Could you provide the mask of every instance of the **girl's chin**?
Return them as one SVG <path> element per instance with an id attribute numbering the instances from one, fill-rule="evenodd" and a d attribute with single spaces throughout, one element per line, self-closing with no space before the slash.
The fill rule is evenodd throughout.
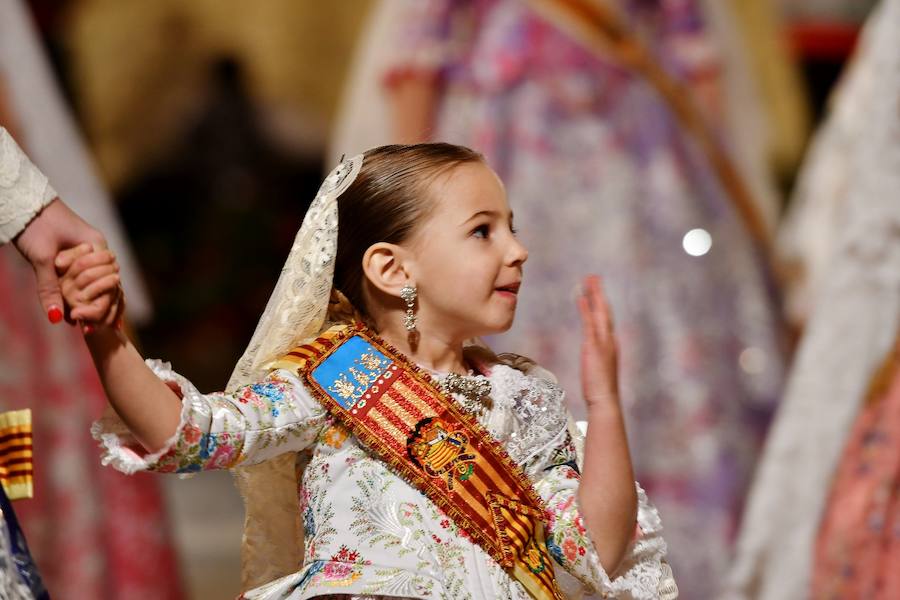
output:
<path id="1" fill-rule="evenodd" d="M 512 326 L 514 322 L 513 315 L 506 319 L 499 319 L 487 326 L 484 332 L 479 334 L 478 337 L 501 334 L 507 332 Z"/>

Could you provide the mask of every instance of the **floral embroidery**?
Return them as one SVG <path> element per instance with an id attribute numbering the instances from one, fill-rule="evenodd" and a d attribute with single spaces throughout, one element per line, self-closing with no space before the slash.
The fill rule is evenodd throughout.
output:
<path id="1" fill-rule="evenodd" d="M 548 538 L 546 541 L 546 545 L 552 557 L 561 565 L 565 565 L 565 558 L 562 549 L 556 544 L 552 538 Z"/>
<path id="2" fill-rule="evenodd" d="M 566 538 L 562 544 L 563 552 L 569 561 L 573 561 L 577 558 L 578 552 L 578 547 L 572 538 Z"/>
<path id="3" fill-rule="evenodd" d="M 322 570 L 326 562 L 322 560 L 313 560 L 307 567 L 306 571 L 298 583 L 298 589 L 303 590 L 310 582 L 314 576 Z"/>
<path id="4" fill-rule="evenodd" d="M 267 403 L 273 417 L 279 417 L 282 409 L 277 405 L 283 402 L 285 397 L 286 382 L 275 378 L 271 378 L 264 383 L 254 384 L 248 387 L 260 400 L 264 398 L 268 401 L 257 405 L 264 408 Z"/>
<path id="5" fill-rule="evenodd" d="M 470 595 L 472 560 L 488 560 L 495 597 L 523 600 L 528 594 L 497 565 L 473 548 L 470 536 L 447 515 L 366 451 L 355 437 L 323 411 L 288 372 L 229 394 L 202 395 L 187 389 L 182 430 L 170 449 L 150 466 L 157 471 L 186 472 L 229 467 L 244 461 L 258 461 L 289 449 L 310 454 L 298 490 L 297 503 L 305 534 L 304 568 L 291 585 L 307 594 L 329 594 L 329 588 L 339 588 L 340 593 L 414 597 L 462 598 Z M 592 589 L 614 589 L 603 572 L 577 507 L 578 474 L 571 440 L 565 429 L 543 436 L 529 435 L 514 459 L 528 468 L 538 492 L 546 501 L 546 544 L 553 559 Z M 521 389 L 531 385 L 533 380 L 509 368 L 499 369 L 494 410 L 510 411 L 504 417 L 506 424 L 515 423 L 516 428 L 493 432 L 502 443 L 509 444 L 512 431 L 538 430 L 541 411 L 526 411 Z M 661 538 L 655 547 L 645 535 L 634 548 L 663 547 Z M 655 553 L 648 563 L 644 568 L 652 569 L 658 558 Z M 528 401 L 534 406 L 540 406 L 536 397 Z"/>
<path id="6" fill-rule="evenodd" d="M 581 515 L 576 503 L 576 495 L 578 474 L 574 478 L 577 483 L 572 483 L 573 470 L 565 464 L 546 472 L 546 476 L 537 484 L 538 490 L 559 490 L 548 499 L 546 519 L 547 535 L 546 545 L 553 559 L 568 571 L 580 579 L 590 581 L 600 577 L 601 568 Z"/>
<path id="7" fill-rule="evenodd" d="M 170 450 L 159 459 L 155 470 L 162 472 L 191 473 L 206 469 L 214 469 L 229 468 L 239 461 L 239 452 L 242 445 L 241 435 L 233 435 L 228 432 L 223 432 L 216 434 L 203 433 L 194 423 L 189 423 L 183 429 L 184 433 Z"/>
<path id="8" fill-rule="evenodd" d="M 342 587 L 350 585 L 360 578 L 363 573 L 363 567 L 371 565 L 371 561 L 363 559 L 357 550 L 350 551 L 346 545 L 341 545 L 338 553 L 334 554 L 328 561 L 319 559 L 312 561 L 298 584 L 298 588 L 302 590 L 309 586 L 324 585 L 330 587 Z"/>
<path id="9" fill-rule="evenodd" d="M 335 449 L 340 449 L 351 433 L 344 427 L 340 425 L 334 425 L 322 431 L 321 442 Z"/>

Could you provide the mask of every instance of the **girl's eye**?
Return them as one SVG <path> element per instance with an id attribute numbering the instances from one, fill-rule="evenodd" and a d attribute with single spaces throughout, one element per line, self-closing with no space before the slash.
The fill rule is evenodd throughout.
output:
<path id="1" fill-rule="evenodd" d="M 471 235 L 481 238 L 487 238 L 489 234 L 490 230 L 489 226 L 486 223 L 477 227 L 473 230 Z"/>

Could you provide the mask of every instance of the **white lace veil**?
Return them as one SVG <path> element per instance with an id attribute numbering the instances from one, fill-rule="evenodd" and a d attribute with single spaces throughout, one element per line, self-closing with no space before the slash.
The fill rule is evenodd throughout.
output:
<path id="1" fill-rule="evenodd" d="M 316 337 L 325 327 L 336 262 L 338 222 L 338 197 L 354 182 L 362 167 L 364 156 L 358 155 L 342 162 L 327 176 L 307 212 L 274 290 L 248 346 L 233 372 L 226 389 L 230 392 L 264 378 L 267 371 L 267 365 L 304 341 Z M 296 453 L 288 453 L 262 464 L 235 468 L 233 473 L 245 504 L 244 535 L 242 545 L 242 585 L 245 590 L 296 571 L 302 560 L 302 530 L 297 502 Z"/>

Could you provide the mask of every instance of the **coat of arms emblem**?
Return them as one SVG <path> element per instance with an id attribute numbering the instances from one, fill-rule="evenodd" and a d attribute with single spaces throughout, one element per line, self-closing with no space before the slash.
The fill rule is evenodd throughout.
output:
<path id="1" fill-rule="evenodd" d="M 430 417 L 419 421 L 407 441 L 407 452 L 412 462 L 432 477 L 445 479 L 449 490 L 453 490 L 453 484 L 456 479 L 464 482 L 473 474 L 475 456 L 467 452 L 469 441 L 468 436 L 462 431 L 453 431 L 442 419 L 435 417 Z"/>

